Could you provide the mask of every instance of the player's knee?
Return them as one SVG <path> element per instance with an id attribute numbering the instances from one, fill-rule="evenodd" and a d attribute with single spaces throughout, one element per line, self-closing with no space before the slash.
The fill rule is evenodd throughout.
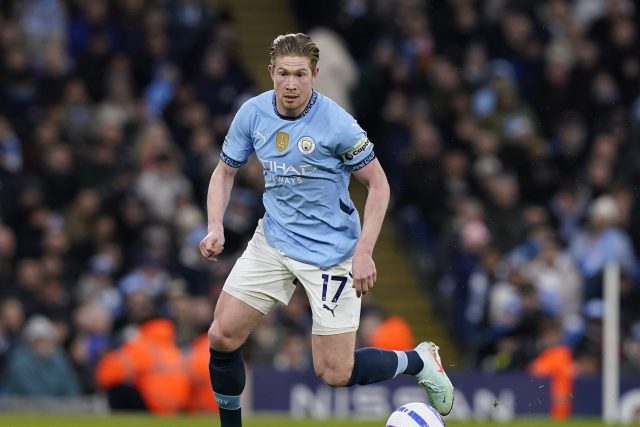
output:
<path id="1" fill-rule="evenodd" d="M 225 329 L 215 322 L 211 326 L 208 332 L 210 347 L 216 351 L 227 352 L 235 350 L 242 344 L 242 340 L 234 335 L 231 331 Z"/>
<path id="2" fill-rule="evenodd" d="M 330 386 L 337 387 L 342 387 L 347 385 L 351 377 L 352 369 L 351 367 L 316 367 L 316 375 L 326 384 Z"/>

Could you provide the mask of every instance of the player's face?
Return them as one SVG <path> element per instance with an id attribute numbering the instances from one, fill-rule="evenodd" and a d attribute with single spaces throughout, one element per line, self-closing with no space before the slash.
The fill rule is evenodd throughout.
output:
<path id="1" fill-rule="evenodd" d="M 274 83 L 274 88 L 276 95 L 276 102 L 278 110 L 281 115 L 295 117 L 301 114 L 304 110 L 312 94 L 312 85 L 315 81 L 317 77 L 318 69 L 312 70 L 310 64 L 310 59 L 306 57 L 294 56 L 284 56 L 280 57 L 276 57 L 274 64 L 269 64 L 269 72 Z"/>

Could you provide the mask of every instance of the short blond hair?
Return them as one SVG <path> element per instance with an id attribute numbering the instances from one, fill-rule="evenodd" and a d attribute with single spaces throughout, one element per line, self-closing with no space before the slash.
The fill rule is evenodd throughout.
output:
<path id="1" fill-rule="evenodd" d="M 315 71 L 319 57 L 319 49 L 310 37 L 303 33 L 288 33 L 276 37 L 271 44 L 269 51 L 271 65 L 274 65 L 277 57 L 288 56 L 299 56 L 309 58 L 311 69 Z"/>

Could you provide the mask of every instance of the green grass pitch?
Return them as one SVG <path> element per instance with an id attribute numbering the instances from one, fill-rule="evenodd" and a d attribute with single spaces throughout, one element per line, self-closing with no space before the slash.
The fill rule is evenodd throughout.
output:
<path id="1" fill-rule="evenodd" d="M 0 415 L 0 427 L 7 427 L 218 427 L 218 421 L 212 417 L 170 417 L 166 418 L 158 417 L 131 415 L 112 415 L 107 417 L 69 416 L 53 414 L 32 416 L 26 415 Z M 322 426 L 331 427 L 384 427 L 386 420 L 370 421 L 346 420 L 298 420 L 284 417 L 266 416 L 254 416 L 245 419 L 244 427 L 318 427 Z M 468 422 L 452 421 L 447 423 L 447 427 L 537 427 L 548 426 L 551 422 L 547 419 L 519 419 L 509 423 L 483 422 Z M 585 420 L 581 419 L 563 423 L 564 427 L 589 427 L 602 425 L 601 421 L 596 419 Z"/>

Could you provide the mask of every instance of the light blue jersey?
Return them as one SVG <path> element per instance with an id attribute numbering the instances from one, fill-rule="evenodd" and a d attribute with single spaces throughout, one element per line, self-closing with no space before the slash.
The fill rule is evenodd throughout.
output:
<path id="1" fill-rule="evenodd" d="M 325 269 L 335 265 L 352 256 L 360 233 L 360 221 L 349 195 L 348 188 L 351 172 L 366 166 L 374 159 L 373 145 L 352 116 L 330 99 L 314 91 L 307 106 L 300 116 L 294 118 L 282 116 L 277 111 L 274 91 L 268 91 L 249 100 L 241 106 L 232 123 L 223 145 L 221 159 L 228 165 L 236 168 L 245 164 L 249 155 L 255 151 L 264 171 L 265 189 L 263 200 L 266 212 L 263 222 L 266 238 L 269 243 L 290 258 Z"/>

